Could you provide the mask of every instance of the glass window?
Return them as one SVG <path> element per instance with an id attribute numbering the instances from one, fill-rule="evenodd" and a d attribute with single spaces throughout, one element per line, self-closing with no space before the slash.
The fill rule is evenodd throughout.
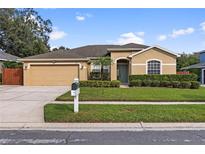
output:
<path id="1" fill-rule="evenodd" d="M 91 64 L 91 72 L 100 72 L 101 70 L 101 65 L 97 65 Z M 107 74 L 110 70 L 110 66 L 104 66 L 103 68 L 103 72 L 107 72 Z"/>
<path id="2" fill-rule="evenodd" d="M 101 67 L 99 66 L 101 65 L 96 65 L 92 64 L 91 67 L 91 71 L 94 72 L 100 72 Z"/>
<path id="3" fill-rule="evenodd" d="M 160 74 L 161 70 L 159 69 L 161 69 L 160 65 L 161 67 L 160 61 L 154 60 L 152 60 L 148 62 L 147 65 L 148 65 L 147 68 L 148 69 L 147 73 L 150 74 Z"/>

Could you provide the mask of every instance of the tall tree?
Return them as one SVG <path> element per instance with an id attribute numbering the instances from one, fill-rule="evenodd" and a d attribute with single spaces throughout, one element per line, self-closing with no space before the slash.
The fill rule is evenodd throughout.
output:
<path id="1" fill-rule="evenodd" d="M 103 72 L 104 74 L 103 70 L 104 66 L 108 66 L 112 64 L 113 61 L 112 60 L 110 57 L 100 57 L 95 60 L 92 60 L 91 63 L 93 63 L 95 65 L 100 65 L 101 70 L 100 73 L 101 80 L 103 80 Z"/>
<path id="2" fill-rule="evenodd" d="M 199 57 L 197 55 L 191 54 L 186 54 L 184 53 L 180 55 L 181 56 L 177 58 L 177 71 L 180 71 L 181 68 L 184 67 L 198 63 L 199 63 Z"/>
<path id="3" fill-rule="evenodd" d="M 64 50 L 67 49 L 63 46 L 60 46 L 59 49 L 60 50 Z"/>
<path id="4" fill-rule="evenodd" d="M 181 71 L 181 68 L 191 65 L 199 63 L 199 56 L 195 54 L 186 54 L 184 53 L 180 55 L 181 56 L 177 58 L 177 71 Z M 200 75 L 200 70 L 198 69 L 190 69 L 189 71 L 198 75 L 199 77 Z"/>
<path id="5" fill-rule="evenodd" d="M 30 56 L 42 53 L 48 52 L 50 48 L 48 43 L 49 37 L 49 33 L 53 32 L 52 31 L 52 24 L 50 20 L 45 20 L 33 9 L 0 9 L 0 49 L 6 52 L 17 56 L 22 57 Z"/>

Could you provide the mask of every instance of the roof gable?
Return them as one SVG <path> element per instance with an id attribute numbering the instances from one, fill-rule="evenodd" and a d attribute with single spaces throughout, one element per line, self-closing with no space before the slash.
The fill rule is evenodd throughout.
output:
<path id="1" fill-rule="evenodd" d="M 171 51 L 166 49 L 159 46 L 153 46 L 146 48 L 138 52 L 132 54 L 127 57 L 131 57 L 130 58 L 141 53 L 148 51 L 153 48 L 157 48 L 165 52 L 175 56 L 178 57 L 179 55 Z"/>

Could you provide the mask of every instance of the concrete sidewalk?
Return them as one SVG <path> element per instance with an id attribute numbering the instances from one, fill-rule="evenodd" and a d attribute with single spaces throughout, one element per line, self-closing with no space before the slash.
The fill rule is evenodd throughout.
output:
<path id="1" fill-rule="evenodd" d="M 157 131 L 178 130 L 205 130 L 205 123 L 145 123 L 142 122 L 138 123 L 0 123 L 0 130 L 44 130 L 63 131 Z"/>
<path id="2" fill-rule="evenodd" d="M 151 104 L 156 105 L 158 104 L 163 105 L 178 104 L 205 104 L 205 102 L 158 102 L 160 101 L 153 102 L 137 101 L 79 101 L 79 104 Z M 71 101 L 54 101 L 49 103 L 56 104 L 73 104 L 73 102 Z"/>

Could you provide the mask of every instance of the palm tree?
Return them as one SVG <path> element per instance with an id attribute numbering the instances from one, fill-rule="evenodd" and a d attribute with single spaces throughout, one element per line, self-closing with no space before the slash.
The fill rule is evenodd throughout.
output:
<path id="1" fill-rule="evenodd" d="M 103 79 L 103 72 L 104 74 L 103 70 L 104 66 L 108 66 L 112 64 L 112 62 L 113 62 L 111 58 L 106 56 L 107 57 L 100 57 L 96 59 L 91 61 L 92 64 L 96 65 L 100 65 L 101 69 L 100 70 L 100 77 L 102 81 Z"/>

